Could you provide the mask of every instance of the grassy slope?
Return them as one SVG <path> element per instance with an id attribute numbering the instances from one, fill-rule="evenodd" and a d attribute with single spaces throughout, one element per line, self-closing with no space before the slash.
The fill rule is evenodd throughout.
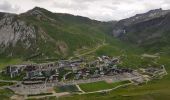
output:
<path id="1" fill-rule="evenodd" d="M 36 44 L 33 44 L 33 47 L 31 47 L 31 50 L 26 50 L 26 49 L 22 47 L 22 43 L 18 43 L 16 47 L 11 47 L 7 48 L 6 54 L 2 55 L 0 55 L 0 69 L 4 67 L 5 66 L 12 64 L 19 64 L 23 62 L 24 60 L 28 60 L 28 58 L 33 59 L 33 60 L 40 59 L 40 60 L 48 58 L 57 60 L 55 59 L 67 58 L 74 55 L 73 52 L 81 48 L 86 47 L 90 49 L 102 43 L 106 34 L 107 33 L 111 31 L 112 23 L 104 23 L 96 21 L 90 20 L 90 19 L 78 16 L 75 16 L 67 14 L 58 14 L 52 13 L 44 9 L 38 8 L 40 10 L 46 15 L 49 19 L 40 20 L 38 19 L 34 16 L 32 16 L 25 14 L 18 15 L 16 18 L 27 22 L 28 25 L 34 25 L 36 28 L 36 32 L 38 32 L 38 30 L 42 30 L 46 33 L 45 37 L 48 38 L 45 40 L 41 38 L 42 33 L 43 35 L 45 34 L 41 32 L 37 33 L 37 37 Z M 7 56 L 7 55 L 11 54 L 11 49 L 15 57 L 16 58 Z M 67 50 L 62 50 L 58 48 L 63 47 Z M 56 21 L 52 21 L 48 20 L 51 19 L 55 20 Z M 35 48 L 39 48 L 39 50 L 37 49 Z"/>
<path id="2" fill-rule="evenodd" d="M 30 24 L 34 25 L 35 26 L 40 30 L 41 28 L 46 34 L 46 39 L 48 36 L 48 39 L 44 41 L 41 37 L 37 39 L 37 47 L 39 47 L 41 52 L 46 56 L 56 58 L 67 57 L 74 54 L 73 53 L 73 52 L 83 47 L 87 47 L 90 48 L 95 46 L 103 42 L 105 36 L 111 29 L 112 23 L 104 23 L 88 19 L 83 17 L 70 15 L 68 14 L 58 14 L 52 13 L 44 9 L 42 9 L 36 8 L 39 9 L 42 13 L 43 11 L 44 16 L 47 16 L 43 19 L 39 20 L 37 17 L 24 14 L 20 16 L 20 19 L 24 20 Z M 66 50 L 60 50 L 61 45 L 62 47 L 63 45 Z M 40 37 L 42 35 L 41 31 L 38 35 L 38 37 Z M 52 19 L 53 21 L 49 20 Z"/>
<path id="3" fill-rule="evenodd" d="M 1 69 L 8 65 L 13 64 L 18 64 L 22 62 L 24 62 L 20 59 L 16 58 L 12 59 L 6 58 L 0 58 L 0 69 Z"/>
<path id="4" fill-rule="evenodd" d="M 103 40 L 108 40 L 104 42 L 108 44 L 104 46 L 103 46 L 97 50 L 93 53 L 92 54 L 96 56 L 102 55 L 119 56 L 123 56 L 123 65 L 133 67 L 144 65 L 142 64 L 147 62 L 143 61 L 140 57 L 141 53 L 143 53 L 143 51 L 139 49 L 141 48 L 136 49 L 136 48 L 125 43 L 121 43 L 121 42 L 115 39 L 113 39 L 103 33 L 110 31 L 101 24 L 96 23 L 92 22 L 88 24 L 86 20 L 83 22 L 79 20 L 72 18 L 63 17 L 63 15 L 60 15 L 60 17 L 54 17 L 57 16 L 50 13 L 49 15 L 56 18 L 57 21 L 55 25 L 51 24 L 50 25 L 48 21 L 44 21 L 40 23 L 37 19 L 30 17 L 29 18 L 25 17 L 27 21 L 35 25 L 37 25 L 43 28 L 45 32 L 47 32 L 50 36 L 58 41 L 58 40 L 63 41 L 69 46 L 69 50 L 68 55 L 73 55 L 73 51 L 84 46 L 88 46 L 88 48 L 94 48 L 94 46 L 103 42 Z M 151 99 L 160 100 L 161 98 L 165 100 L 169 100 L 170 98 L 170 88 L 169 90 L 170 78 L 169 80 L 170 75 L 169 75 L 164 78 L 165 79 L 160 80 L 156 80 L 146 85 L 134 87 L 134 86 L 126 88 L 123 88 L 114 92 L 109 92 L 111 93 L 103 95 L 101 94 L 79 95 L 77 95 L 69 97 L 62 97 L 59 99 L 64 100 L 68 99 L 71 100 L 86 100 L 90 99 L 91 100 L 96 99 L 105 100 L 109 100 L 114 98 L 118 100 L 141 100 L 153 100 Z M 38 43 L 42 51 L 40 51 L 48 55 L 56 57 L 61 56 L 50 51 L 56 51 L 55 45 L 56 44 L 50 41 L 49 40 L 46 44 L 40 40 Z M 1 60 L 0 58 L 0 66 L 4 66 L 10 64 L 15 64 L 19 62 L 21 62 L 22 61 L 17 59 L 11 60 L 2 58 Z M 168 57 L 160 57 L 162 58 L 158 61 L 162 64 L 165 64 L 168 71 L 170 73 L 170 58 Z M 131 95 L 130 97 L 126 97 L 121 95 Z M 77 22 L 78 23 L 74 23 L 72 22 Z"/>
<path id="5" fill-rule="evenodd" d="M 170 50 L 169 46 L 170 44 L 170 34 L 169 28 L 170 18 L 169 14 L 165 16 L 163 16 L 146 21 L 125 27 L 128 29 L 128 33 L 124 34 L 126 42 L 135 43 L 140 44 L 138 45 L 142 47 L 146 50 L 150 52 L 160 52 L 166 55 L 168 54 L 168 55 L 170 54 L 169 50 Z M 137 43 L 140 41 L 141 39 L 141 43 Z"/>
<path id="6" fill-rule="evenodd" d="M 125 81 L 113 83 L 106 83 L 105 81 L 101 81 L 99 82 L 89 83 L 83 84 L 79 84 L 80 88 L 84 91 L 87 92 L 100 91 L 98 90 L 110 89 L 123 84 L 128 83 L 128 81 Z"/>
<path id="7" fill-rule="evenodd" d="M 3 100 L 10 100 L 10 97 L 15 93 L 11 91 L 12 90 L 6 89 L 0 89 L 0 99 Z"/>

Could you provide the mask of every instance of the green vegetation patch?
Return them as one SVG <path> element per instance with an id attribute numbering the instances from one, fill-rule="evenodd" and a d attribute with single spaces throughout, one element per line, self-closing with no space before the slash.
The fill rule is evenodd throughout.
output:
<path id="1" fill-rule="evenodd" d="M 71 71 L 69 70 L 67 70 L 62 68 L 60 69 L 59 70 L 59 80 L 62 80 L 63 76 L 67 73 Z"/>
<path id="2" fill-rule="evenodd" d="M 0 56 L 0 70 L 4 68 L 4 67 L 9 65 L 18 64 L 24 62 L 20 59 L 16 59 L 6 58 L 1 58 Z"/>
<path id="3" fill-rule="evenodd" d="M 107 83 L 104 81 L 101 81 L 99 82 L 88 83 L 82 84 L 79 85 L 82 90 L 86 92 L 90 92 L 102 90 L 106 89 L 110 89 L 123 84 L 129 83 L 129 81 L 125 81 L 112 83 Z"/>
<path id="4" fill-rule="evenodd" d="M 64 86 L 56 87 L 54 89 L 56 93 L 65 92 L 79 92 L 78 88 L 74 85 L 68 85 Z"/>
<path id="5" fill-rule="evenodd" d="M 0 100 L 10 100 L 10 98 L 14 93 L 14 92 L 8 89 L 0 89 Z"/>
<path id="6" fill-rule="evenodd" d="M 0 74 L 0 79 L 3 80 L 16 80 L 20 81 L 21 80 L 25 77 L 25 73 L 23 71 L 20 75 L 13 78 L 12 78 L 8 75 L 1 73 Z"/>
<path id="7" fill-rule="evenodd" d="M 0 87 L 3 86 L 7 86 L 14 85 L 16 83 L 12 82 L 0 82 Z"/>

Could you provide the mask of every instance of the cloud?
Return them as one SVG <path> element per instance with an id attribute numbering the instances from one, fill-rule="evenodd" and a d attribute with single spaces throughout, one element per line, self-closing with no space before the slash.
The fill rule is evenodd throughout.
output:
<path id="1" fill-rule="evenodd" d="M 34 2 L 39 2 L 37 3 L 44 2 L 50 2 L 47 0 L 31 0 Z"/>
<path id="2" fill-rule="evenodd" d="M 7 11 L 7 12 L 10 11 L 17 12 L 17 11 L 18 9 L 19 8 L 15 5 L 20 5 L 21 9 L 18 12 L 20 12 L 21 13 L 33 8 L 33 7 L 38 6 L 49 10 L 50 11 L 54 12 L 67 13 L 88 17 L 92 19 L 100 20 L 103 21 L 114 20 L 118 20 L 130 17 L 136 14 L 143 13 L 153 9 L 163 8 L 164 9 L 170 9 L 170 0 L 3 0 L 7 2 L 0 2 L 0 10 Z"/>
<path id="3" fill-rule="evenodd" d="M 8 1 L 2 1 L 0 4 L 0 10 L 3 11 L 16 12 L 18 12 L 20 8 L 19 6 L 10 4 Z"/>
<path id="4" fill-rule="evenodd" d="M 62 0 L 60 1 L 54 1 L 54 4 L 53 2 L 52 6 L 57 8 L 66 9 L 71 10 L 69 9 L 74 10 L 81 10 L 88 9 L 88 3 L 87 2 L 83 2 L 82 0 L 75 1 L 77 0 L 69 0 L 71 1 L 66 0 Z M 81 3 L 79 2 L 82 1 Z"/>

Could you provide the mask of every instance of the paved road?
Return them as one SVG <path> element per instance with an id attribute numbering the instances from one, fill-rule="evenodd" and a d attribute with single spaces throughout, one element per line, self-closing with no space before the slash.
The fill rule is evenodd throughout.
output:
<path id="1" fill-rule="evenodd" d="M 71 94 L 68 92 L 64 92 L 60 93 L 54 93 L 50 95 L 46 95 L 38 96 L 27 97 L 24 99 L 37 99 L 44 98 L 48 96 L 48 97 L 52 96 L 53 98 L 53 96 L 58 97 L 65 96 Z"/>
<path id="2" fill-rule="evenodd" d="M 128 78 L 131 76 L 124 78 L 124 76 L 122 75 L 119 75 L 115 76 L 106 76 L 98 78 L 89 79 L 85 80 L 77 80 L 62 82 L 56 82 L 43 84 L 31 85 L 20 85 L 20 87 L 12 86 L 9 88 L 11 89 L 17 93 L 26 94 L 37 94 L 45 92 L 47 92 L 49 88 L 51 88 L 55 86 L 59 86 L 70 85 L 74 85 L 84 83 L 90 83 L 94 82 L 103 81 L 110 79 L 114 82 L 122 81 L 124 80 L 128 80 L 136 78 L 140 78 L 139 77 L 135 77 L 135 76 L 132 78 Z"/>
<path id="3" fill-rule="evenodd" d="M 142 76 L 128 76 L 130 77 L 123 75 L 117 75 L 113 76 L 106 76 L 97 78 L 93 78 L 84 80 L 75 80 L 63 82 L 52 83 L 56 86 L 60 85 L 58 86 L 69 85 L 74 85 L 84 83 L 89 83 L 101 81 L 104 81 L 108 79 L 112 79 L 113 82 L 123 81 L 126 80 L 130 80 L 135 79 L 142 78 Z"/>

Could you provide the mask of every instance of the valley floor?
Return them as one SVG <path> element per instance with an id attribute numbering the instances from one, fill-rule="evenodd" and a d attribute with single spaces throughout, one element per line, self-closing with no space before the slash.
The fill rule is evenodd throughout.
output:
<path id="1" fill-rule="evenodd" d="M 83 90 L 80 85 L 80 91 L 82 90 L 82 93 L 69 95 L 71 94 L 67 92 L 63 94 L 64 93 L 56 93 L 50 94 L 43 96 L 32 96 L 26 99 L 33 100 L 59 100 L 57 99 L 62 100 L 113 100 L 111 99 L 118 100 L 170 100 L 170 86 L 169 88 L 170 80 L 170 76 L 169 74 L 166 76 L 162 78 L 164 79 L 158 80 L 160 79 L 151 81 L 146 84 L 144 84 L 137 86 L 131 85 L 120 87 L 118 88 L 120 89 L 114 89 L 114 91 L 102 92 L 97 92 L 93 91 L 96 93 L 89 93 Z M 123 60 L 124 64 L 123 62 L 123 65 L 137 66 L 142 64 L 143 62 L 140 57 L 141 55 L 140 56 L 132 53 L 133 54 L 121 55 L 125 56 Z M 111 50 L 109 46 L 110 45 L 104 44 L 93 49 L 89 50 L 84 53 L 80 53 L 78 56 L 95 55 L 93 54 L 100 55 L 106 52 L 105 50 L 109 50 L 105 48 L 109 48 L 112 52 L 112 50 L 115 50 L 115 48 L 111 48 Z M 5 94 L 0 94 L 0 97 L 2 97 L 6 98 L 1 100 L 7 100 L 11 98 L 9 97 L 15 98 L 15 97 L 23 99 L 23 97 L 18 95 L 14 95 L 14 93 L 4 88 L 3 87 L 0 91 L 7 91 L 3 93 Z M 170 73 L 170 58 L 168 57 L 160 57 L 157 63 L 165 65 L 167 72 Z M 117 54 L 119 55 L 122 51 L 118 49 L 119 50 L 116 50 L 116 56 Z M 11 64 L 19 63 L 20 61 L 16 60 L 18 61 L 11 62 Z M 9 92 L 12 95 L 8 95 Z M 109 53 L 110 54 L 110 51 L 106 51 Z M 115 55 L 115 53 L 113 54 L 110 55 Z M 7 63 L 3 64 L 6 65 L 7 65 Z"/>
<path id="2" fill-rule="evenodd" d="M 62 97 L 59 97 L 58 99 L 63 100 L 113 100 L 111 99 L 118 100 L 169 100 L 170 98 L 170 86 L 169 88 L 170 81 L 169 76 L 170 78 L 170 74 L 169 74 L 163 78 L 164 79 L 158 80 L 160 79 L 151 81 L 146 84 L 144 84 L 137 86 L 132 85 L 120 88 L 116 90 L 108 92 L 109 93 L 102 93 L 84 94 L 80 94 L 70 95 Z M 170 63 L 170 59 L 166 57 L 161 57 L 161 60 L 160 58 L 159 63 L 163 64 L 164 63 L 166 67 L 168 73 L 170 73 L 170 67 L 169 69 Z M 54 100 L 58 100 L 53 95 L 53 97 L 47 97 L 43 99 L 43 98 L 40 100 L 47 100 L 45 99 Z M 36 99 L 28 99 L 31 100 L 38 100 Z"/>

